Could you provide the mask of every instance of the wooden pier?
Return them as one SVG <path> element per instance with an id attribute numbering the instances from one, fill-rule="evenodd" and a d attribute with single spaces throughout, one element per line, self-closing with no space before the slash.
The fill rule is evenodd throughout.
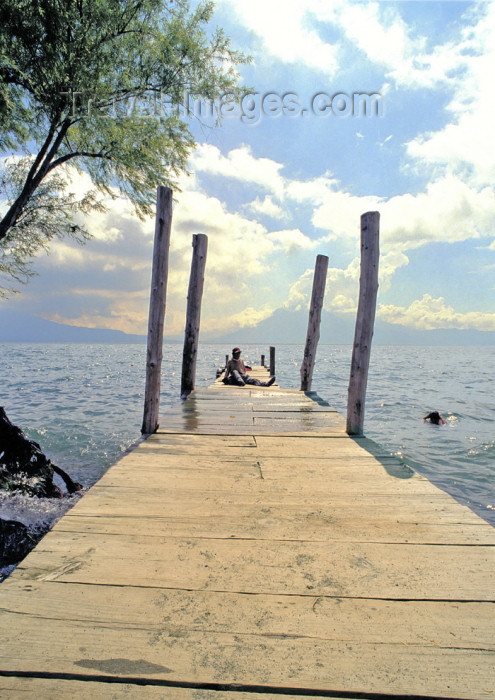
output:
<path id="1" fill-rule="evenodd" d="M 284 697 L 379 698 L 495 698 L 495 529 L 367 438 L 350 438 L 345 431 L 345 420 L 315 394 L 272 387 L 226 387 L 218 381 L 207 389 L 195 390 L 183 404 L 160 418 L 160 429 L 123 457 L 56 526 L 0 587 L 0 698 L 171 698 L 178 700 L 241 700 Z M 267 379 L 266 368 L 255 368 L 253 374 Z"/>

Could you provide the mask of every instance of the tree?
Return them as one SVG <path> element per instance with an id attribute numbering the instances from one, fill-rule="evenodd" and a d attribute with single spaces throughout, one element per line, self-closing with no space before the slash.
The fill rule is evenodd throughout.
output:
<path id="1" fill-rule="evenodd" d="M 151 214 L 158 184 L 175 187 L 178 175 L 183 172 L 195 140 L 179 109 L 186 96 L 211 102 L 229 94 L 234 99 L 241 94 L 236 66 L 248 58 L 231 48 L 229 40 L 221 29 L 208 33 L 214 3 L 202 1 L 192 10 L 186 0 L 0 0 L 0 149 L 11 158 L 4 158 L 0 178 L 4 208 L 0 226 L 0 270 L 24 282 L 29 274 L 29 261 L 40 248 L 46 248 L 52 238 L 68 235 L 81 241 L 89 236 L 78 214 L 102 205 L 102 195 L 129 197 L 140 217 Z M 71 177 L 75 170 L 89 173 L 93 188 L 83 196 L 72 190 Z"/>

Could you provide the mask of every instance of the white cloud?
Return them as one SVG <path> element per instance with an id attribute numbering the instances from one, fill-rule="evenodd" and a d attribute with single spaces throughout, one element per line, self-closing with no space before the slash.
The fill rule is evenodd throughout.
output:
<path id="1" fill-rule="evenodd" d="M 464 51 L 465 45 L 463 41 L 457 42 L 448 41 L 436 45 L 432 50 L 428 50 L 426 37 L 416 33 L 402 18 L 398 9 L 382 2 L 356 3 L 346 2 L 339 5 L 337 21 L 346 38 L 366 56 L 369 61 L 385 70 L 386 78 L 396 86 L 415 88 L 422 87 L 432 88 L 455 80 L 456 73 L 463 70 L 465 63 Z"/>
<path id="2" fill-rule="evenodd" d="M 397 76 L 405 73 L 408 66 L 414 45 L 408 34 L 406 25 L 397 13 L 387 12 L 387 19 L 385 20 L 379 3 L 373 3 L 359 4 L 349 3 L 340 7 L 339 16 L 339 23 L 345 34 L 350 41 L 366 54 L 371 61 L 382 64 L 388 67 L 394 67 L 394 71 Z"/>
<path id="3" fill-rule="evenodd" d="M 391 305 L 380 305 L 377 311 L 377 317 L 386 322 L 400 324 L 424 330 L 440 328 L 475 329 L 489 331 L 495 331 L 495 313 L 489 313 L 473 311 L 463 313 L 455 311 L 453 307 L 446 304 L 443 297 L 434 298 L 428 294 L 424 294 L 422 298 L 413 302 L 407 307 Z"/>
<path id="4" fill-rule="evenodd" d="M 361 262 L 359 257 L 355 257 L 345 269 L 333 267 L 328 268 L 324 301 L 324 309 L 331 312 L 348 313 L 355 313 L 358 301 L 360 269 Z M 314 270 L 308 268 L 291 287 L 286 307 L 296 310 L 308 307 L 310 298 L 314 274 Z M 379 292 L 389 289 L 394 275 L 397 269 L 409 263 L 407 256 L 398 252 L 390 252 L 380 258 L 379 269 Z"/>
<path id="5" fill-rule="evenodd" d="M 276 309 L 276 306 L 266 304 L 258 308 L 250 306 L 242 308 L 236 308 L 235 312 L 228 315 L 202 320 L 201 326 L 201 330 L 205 332 L 232 332 L 244 327 L 254 327 L 262 321 L 270 317 Z"/>
<path id="6" fill-rule="evenodd" d="M 314 207 L 312 222 L 315 227 L 328 231 L 327 240 L 341 239 L 348 242 L 354 248 L 359 240 L 360 231 L 359 224 L 361 214 L 367 211 L 374 211 L 380 208 L 381 198 L 373 196 L 355 196 L 346 191 L 336 179 L 327 174 L 308 181 L 302 182 L 292 181 L 286 185 L 287 197 L 297 202 L 308 202 Z"/>
<path id="7" fill-rule="evenodd" d="M 292 203 L 305 203 L 313 207 L 312 222 L 315 227 L 327 233 L 317 242 L 303 233 L 269 232 L 262 226 L 235 214 L 231 230 L 241 231 L 240 235 L 245 236 L 244 225 L 257 228 L 257 238 L 261 233 L 266 234 L 262 253 L 264 259 L 269 251 L 266 242 L 297 245 L 303 248 L 311 248 L 323 243 L 339 240 L 347 245 L 349 250 L 359 250 L 360 218 L 364 212 L 378 210 L 381 214 L 381 247 L 384 254 L 393 251 L 405 252 L 434 241 L 455 242 L 492 235 L 495 212 L 495 193 L 491 187 L 478 188 L 458 175 L 446 174 L 427 184 L 425 191 L 417 194 L 396 195 L 387 199 L 371 195 L 359 196 L 351 194 L 329 173 L 306 181 L 292 180 L 280 174 L 281 164 L 265 158 L 256 158 L 247 148 L 235 149 L 223 157 L 216 147 L 206 146 L 193 162 L 203 172 L 215 173 L 245 181 L 262 183 L 280 198 L 280 205 L 274 203 L 272 195 L 251 202 L 247 208 L 254 213 L 289 213 Z M 206 220 L 210 222 L 223 221 L 227 215 L 217 200 L 195 193 L 194 200 L 203 197 L 208 209 Z M 202 210 L 195 200 L 193 209 Z M 253 241 L 250 235 L 246 243 L 251 246 Z"/>
<path id="8" fill-rule="evenodd" d="M 314 269 L 308 269 L 291 285 L 287 300 L 284 304 L 284 307 L 297 311 L 308 306 L 310 297 L 314 273 Z"/>
<path id="9" fill-rule="evenodd" d="M 345 269 L 333 268 L 328 269 L 324 306 L 326 310 L 331 311 L 356 313 L 359 291 L 359 282 L 361 263 L 361 259 L 356 256 Z M 379 293 L 385 291 L 390 288 L 393 277 L 397 269 L 409 263 L 407 256 L 399 252 L 390 252 L 380 257 L 379 266 Z"/>
<path id="10" fill-rule="evenodd" d="M 319 71 L 323 71 L 332 75 L 338 67 L 336 46 L 322 39 L 315 27 L 311 27 L 311 14 L 321 10 L 322 3 L 302 0 L 249 0 L 222 0 L 218 4 L 235 13 L 237 21 L 241 23 L 258 37 L 262 43 L 262 51 L 286 63 L 294 63 L 308 66 Z"/>
<path id="11" fill-rule="evenodd" d="M 50 258 L 48 263 L 51 267 L 54 263 L 57 265 L 82 266 L 86 265 L 87 261 L 87 254 L 85 249 L 78 247 L 76 247 L 74 243 L 63 241 L 53 241 L 50 247 Z M 38 253 L 39 258 L 42 253 Z"/>
<path id="12" fill-rule="evenodd" d="M 449 175 L 427 185 L 426 191 L 413 195 L 408 194 L 392 197 L 381 205 L 382 244 L 385 250 L 395 249 L 410 250 L 434 241 L 458 242 L 492 235 L 495 212 L 495 194 L 492 188 L 485 187 L 479 191 L 458 177 Z"/>
<path id="13" fill-rule="evenodd" d="M 245 208 L 251 211 L 255 214 L 265 215 L 275 219 L 283 219 L 287 218 L 287 213 L 282 207 L 275 203 L 270 195 L 268 195 L 262 200 L 258 197 L 252 202 L 245 206 Z"/>
<path id="14" fill-rule="evenodd" d="M 324 309 L 328 311 L 348 312 L 356 310 L 360 264 L 359 258 L 354 258 L 345 269 L 328 267 L 324 303 Z M 309 306 L 314 276 L 314 269 L 307 269 L 291 287 L 285 307 L 295 310 L 305 309 Z"/>
<path id="15" fill-rule="evenodd" d="M 303 233 L 298 229 L 293 229 L 291 230 L 286 230 L 271 232 L 267 234 L 268 239 L 272 241 L 278 249 L 287 254 L 293 253 L 299 250 L 310 250 L 314 249 L 320 245 L 320 241 L 312 239 Z"/>
<path id="16" fill-rule="evenodd" d="M 124 245 L 120 251 L 116 245 L 114 249 L 102 250 L 98 248 L 98 241 L 88 243 L 82 247 L 67 240 L 61 241 L 56 240 L 51 243 L 48 258 L 42 253 L 38 255 L 38 264 L 45 269 L 50 268 L 64 266 L 76 269 L 98 269 L 106 271 L 121 269 L 131 272 L 135 272 L 150 268 L 151 245 L 141 246 L 140 255 L 136 256 L 135 251 L 129 251 Z M 105 241 L 108 247 L 109 241 Z"/>
<path id="17" fill-rule="evenodd" d="M 348 47 L 357 48 L 369 62 L 385 70 L 386 80 L 396 86 L 433 88 L 454 80 L 466 65 L 466 49 L 470 47 L 468 38 L 460 37 L 456 41 L 447 40 L 429 49 L 427 38 L 416 32 L 401 16 L 399 9 L 383 2 L 354 2 L 348 0 L 273 0 L 267 3 L 263 0 L 220 0 L 223 9 L 234 13 L 236 20 L 256 36 L 261 45 L 254 58 L 259 64 L 266 61 L 266 54 L 286 64 L 296 63 L 333 78 L 348 58 L 346 51 Z M 331 29 L 332 41 L 324 38 L 324 29 Z"/>
<path id="18" fill-rule="evenodd" d="M 492 187 L 495 176 L 493 117 L 495 110 L 495 94 L 493 88 L 493 71 L 495 63 L 495 3 L 482 3 L 476 7 L 482 14 L 476 25 L 465 30 L 465 39 L 461 47 L 456 49 L 463 57 L 465 65 L 465 74 L 454 83 L 455 91 L 449 106 L 449 110 L 454 119 L 437 131 L 418 136 L 407 145 L 409 155 L 418 162 L 418 167 L 442 168 L 447 172 L 459 173 L 464 179 L 479 187 L 486 185 Z"/>
<path id="19" fill-rule="evenodd" d="M 250 147 L 244 146 L 231 150 L 225 157 L 218 148 L 209 144 L 200 144 L 190 158 L 190 167 L 197 172 L 206 173 L 212 175 L 217 175 L 254 184 L 274 194 L 279 198 L 283 196 L 284 184 L 284 179 L 280 174 L 283 164 L 267 158 L 257 158 L 253 156 Z"/>
<path id="20" fill-rule="evenodd" d="M 229 212 L 226 206 L 216 198 L 197 191 L 189 190 L 176 195 L 178 202 L 174 210 L 174 231 L 179 237 L 174 244 L 180 246 L 190 259 L 191 234 L 196 233 L 204 233 L 209 235 L 207 264 L 209 269 L 214 269 L 217 276 L 222 270 L 231 279 L 233 275 L 238 276 L 241 267 L 244 280 L 268 270 L 266 258 L 275 251 L 275 245 L 266 235 L 266 228 L 255 220 L 247 218 L 239 214 Z"/>
<path id="21" fill-rule="evenodd" d="M 393 250 L 380 256 L 379 265 L 379 293 L 386 291 L 392 286 L 393 277 L 398 269 L 409 264 L 409 258 L 401 251 Z"/>
<path id="22" fill-rule="evenodd" d="M 351 250 L 359 245 L 361 214 L 367 211 L 380 211 L 380 245 L 382 252 L 399 251 L 403 253 L 435 241 L 457 242 L 493 235 L 493 223 L 495 219 L 495 193 L 492 187 L 487 186 L 480 189 L 456 175 L 448 174 L 427 184 L 424 193 L 395 195 L 387 199 L 373 196 L 357 196 L 347 192 L 334 178 L 323 176 L 307 182 L 288 182 L 286 186 L 287 200 L 310 203 L 313 207 L 312 224 L 327 233 L 326 240 L 346 242 Z"/>
<path id="23" fill-rule="evenodd" d="M 359 258 L 354 258 L 349 264 L 346 269 L 330 268 L 328 272 L 324 303 L 324 307 L 327 311 L 348 312 L 356 311 L 359 286 L 360 262 Z"/>

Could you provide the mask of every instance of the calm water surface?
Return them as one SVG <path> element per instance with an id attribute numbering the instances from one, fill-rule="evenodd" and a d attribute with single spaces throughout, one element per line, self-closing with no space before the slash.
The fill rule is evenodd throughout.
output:
<path id="1" fill-rule="evenodd" d="M 495 525 L 495 347 L 438 347 L 374 346 L 372 353 L 366 406 L 365 433 L 391 453 L 401 456 L 406 462 Z M 89 487 L 113 464 L 122 452 L 140 437 L 144 391 L 145 346 L 117 344 L 0 344 L 0 402 L 10 419 L 41 445 L 44 452 L 74 478 Z M 312 389 L 345 415 L 351 351 L 349 346 L 319 345 Z M 168 406 L 179 403 L 182 344 L 166 344 L 164 348 L 161 412 L 165 413 Z M 0 495 L 0 514 L 28 521 L 39 517 L 41 511 L 49 520 L 60 513 L 60 503 Z M 279 345 L 277 349 L 277 380 L 283 388 L 299 388 L 302 345 Z M 214 380 L 216 368 L 222 366 L 229 347 L 202 344 L 197 369 L 197 387 L 208 386 Z M 262 353 L 269 357 L 269 347 L 250 345 L 243 348 L 243 358 L 257 365 Z M 422 416 L 432 410 L 439 410 L 448 420 L 447 426 L 439 427 L 422 423 Z"/>

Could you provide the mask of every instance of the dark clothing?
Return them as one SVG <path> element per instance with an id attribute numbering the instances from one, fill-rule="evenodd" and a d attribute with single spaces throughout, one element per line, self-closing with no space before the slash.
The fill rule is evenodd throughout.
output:
<path id="1" fill-rule="evenodd" d="M 250 377 L 247 373 L 242 374 L 242 373 L 235 369 L 234 369 L 228 377 L 227 372 L 224 381 L 227 384 L 242 386 L 248 384 L 259 386 L 263 384 L 257 379 Z"/>

